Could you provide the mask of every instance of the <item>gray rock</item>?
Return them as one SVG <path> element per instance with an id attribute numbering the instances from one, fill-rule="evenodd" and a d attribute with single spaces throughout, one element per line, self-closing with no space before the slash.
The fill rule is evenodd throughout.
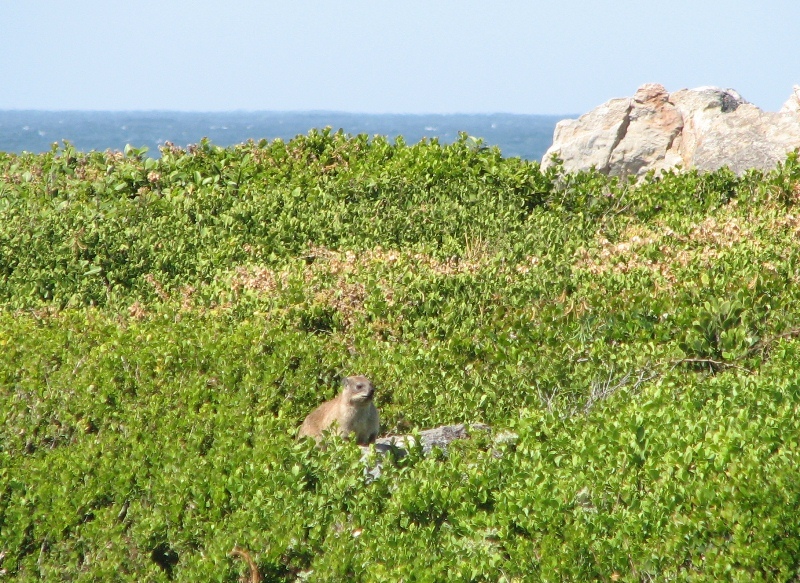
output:
<path id="1" fill-rule="evenodd" d="M 371 458 L 371 446 L 362 446 L 362 460 L 365 464 L 365 478 L 370 482 L 380 477 L 383 457 L 390 452 L 398 459 L 406 456 L 411 448 L 420 445 L 424 454 L 429 455 L 435 447 L 446 453 L 448 445 L 456 440 L 469 438 L 476 431 L 490 432 L 491 428 L 487 425 L 478 423 L 469 425 L 462 424 L 436 427 L 432 429 L 420 431 L 418 436 L 420 441 L 412 434 L 378 438 L 373 446 L 379 457 Z"/>
<path id="2" fill-rule="evenodd" d="M 436 428 L 425 430 L 419 432 L 419 442 L 425 455 L 429 454 L 434 448 L 438 448 L 445 452 L 452 441 L 468 438 L 471 432 L 480 431 L 490 431 L 489 426 L 484 424 L 458 425 L 441 426 Z M 409 449 L 417 445 L 417 441 L 414 435 L 407 435 L 391 436 L 377 439 L 375 445 L 377 450 L 382 452 L 393 450 L 402 456 L 406 454 Z"/>
<path id="3" fill-rule="evenodd" d="M 556 126 L 553 144 L 542 161 L 543 168 L 550 167 L 552 154 L 559 155 L 568 171 L 588 170 L 593 167 L 605 174 L 617 176 L 641 176 L 651 170 L 658 171 L 682 167 L 711 171 L 726 166 L 738 173 L 754 168 L 768 170 L 784 159 L 787 153 L 800 147 L 800 86 L 795 86 L 792 95 L 779 112 L 765 112 L 745 100 L 734 90 L 709 87 L 677 91 L 669 94 L 662 85 L 646 84 L 640 88 L 632 98 L 613 99 L 575 120 L 565 120 Z"/>

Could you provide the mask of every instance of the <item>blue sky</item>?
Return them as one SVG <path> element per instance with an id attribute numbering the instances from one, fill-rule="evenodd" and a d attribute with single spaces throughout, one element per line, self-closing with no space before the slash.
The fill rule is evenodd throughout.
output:
<path id="1" fill-rule="evenodd" d="M 112 0 L 5 0 L 0 7 L 0 109 L 202 110 L 330 110 L 377 113 L 448 113 L 499 112 L 545 114 L 580 114 L 611 98 L 631 95 L 641 83 L 656 81 L 672 90 L 703 85 L 731 87 L 764 110 L 777 110 L 800 81 L 800 0 L 749 0 L 593 1 L 449 0 L 353 1 L 157 0 L 116 1 Z"/>

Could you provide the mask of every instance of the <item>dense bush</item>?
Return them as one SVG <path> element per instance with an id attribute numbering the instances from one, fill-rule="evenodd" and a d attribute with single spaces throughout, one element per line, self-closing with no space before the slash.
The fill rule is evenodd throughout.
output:
<path id="1" fill-rule="evenodd" d="M 800 576 L 800 474 L 800 342 L 798 259 L 800 165 L 795 154 L 771 173 L 670 173 L 634 184 L 593 173 L 571 174 L 503 156 L 466 136 L 448 147 L 429 141 L 415 145 L 324 131 L 291 140 L 219 148 L 205 142 L 184 150 L 167 144 L 158 160 L 130 147 L 123 153 L 77 152 L 67 144 L 44 155 L 0 154 L 0 420 L 0 579 L 235 581 L 245 567 L 226 555 L 236 543 L 251 550 L 266 581 L 791 580 Z M 452 446 L 447 456 L 412 454 L 385 465 L 378 480 L 366 475 L 357 446 L 334 441 L 324 452 L 293 438 L 296 427 L 317 403 L 334 395 L 341 377 L 361 372 L 375 380 L 385 435 L 458 422 L 484 422 L 517 438 L 478 437 Z"/>

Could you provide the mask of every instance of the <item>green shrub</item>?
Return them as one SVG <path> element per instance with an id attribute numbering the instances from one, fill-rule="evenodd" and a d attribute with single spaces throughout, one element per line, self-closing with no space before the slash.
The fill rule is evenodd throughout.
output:
<path id="1" fill-rule="evenodd" d="M 794 205 L 796 155 L 770 173 L 669 173 L 632 183 L 509 159 L 464 134 L 455 144 L 395 142 L 322 130 L 288 141 L 248 143 L 223 150 L 205 141 L 186 150 L 166 145 L 157 161 L 134 147 L 120 153 L 78 152 L 68 144 L 42 155 L 0 154 L 0 420 L 0 570 L 12 580 L 237 580 L 245 565 L 227 556 L 235 544 L 250 550 L 265 581 L 792 580 L 800 575 L 798 445 L 800 300 Z M 417 449 L 401 460 L 385 460 L 379 478 L 367 473 L 358 447 L 334 439 L 324 451 L 293 437 L 305 414 L 335 393 L 347 374 L 367 374 L 375 383 L 384 434 L 404 433 L 444 424 L 485 422 L 509 438 L 477 437 L 426 457 Z"/>

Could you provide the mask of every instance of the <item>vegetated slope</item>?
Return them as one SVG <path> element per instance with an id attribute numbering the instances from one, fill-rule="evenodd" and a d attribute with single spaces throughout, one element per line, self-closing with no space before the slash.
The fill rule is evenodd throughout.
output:
<path id="1" fill-rule="evenodd" d="M 44 155 L 0 155 L 0 458 L 0 568 L 10 580 L 236 580 L 243 567 L 226 556 L 235 543 L 251 549 L 265 580 L 371 581 L 686 580 L 790 580 L 800 570 L 800 459 L 799 307 L 800 165 L 795 154 L 771 173 L 669 174 L 633 185 L 594 174 L 568 175 L 510 158 L 465 136 L 454 145 L 395 143 L 322 131 L 292 140 L 218 148 L 206 142 L 184 150 L 167 145 L 157 161 L 132 148 L 124 153 L 78 153 L 68 145 Z M 485 437 L 456 445 L 446 458 L 413 453 L 368 481 L 356 446 L 335 442 L 324 452 L 292 437 L 304 414 L 336 392 L 340 376 L 359 372 L 374 379 L 385 434 L 457 422 L 485 422 L 519 436 L 496 443 Z"/>

